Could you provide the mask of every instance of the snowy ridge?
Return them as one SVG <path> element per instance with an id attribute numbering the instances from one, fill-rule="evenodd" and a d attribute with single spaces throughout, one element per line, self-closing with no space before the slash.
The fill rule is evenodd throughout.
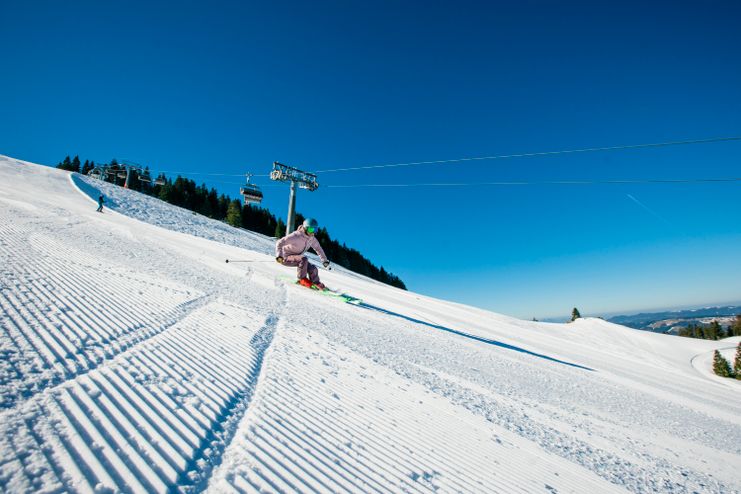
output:
<path id="1" fill-rule="evenodd" d="M 341 269 L 321 274 L 327 285 L 362 298 L 363 305 L 352 306 L 283 281 L 292 272 L 272 262 L 273 242 L 267 237 L 235 229 L 131 191 L 52 169 L 0 156 L 0 492 L 560 492 L 741 492 L 741 383 L 713 376 L 708 369 L 713 349 L 729 352 L 739 339 L 710 342 L 636 331 L 591 318 L 567 325 L 525 321 L 388 287 Z M 99 190 L 108 197 L 103 215 L 93 211 Z M 224 264 L 225 257 L 269 262 Z"/>

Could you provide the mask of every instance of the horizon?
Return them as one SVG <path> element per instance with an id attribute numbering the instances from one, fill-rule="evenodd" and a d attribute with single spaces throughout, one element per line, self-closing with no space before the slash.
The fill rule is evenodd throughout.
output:
<path id="1" fill-rule="evenodd" d="M 582 314 L 582 317 L 595 317 L 610 318 L 620 316 L 633 316 L 643 314 L 651 314 L 665 312 L 675 312 L 696 310 L 729 307 L 741 307 L 741 301 L 735 301 L 731 302 L 718 302 L 698 304 L 693 304 L 682 306 L 669 307 L 619 311 L 607 313 L 593 313 L 587 312 Z M 535 317 L 540 321 L 547 322 L 558 320 L 570 319 L 570 315 L 566 316 L 558 316 L 539 318 Z M 580 313 L 584 312 L 580 310 Z"/>
<path id="2" fill-rule="evenodd" d="M 98 162 L 126 158 L 174 178 L 178 173 L 236 199 L 245 172 L 252 171 L 265 196 L 262 206 L 285 219 L 289 190 L 264 178 L 274 160 L 319 174 L 319 190 L 298 193 L 297 212 L 316 218 L 332 235 L 402 280 L 412 291 L 526 319 L 569 312 L 575 306 L 587 313 L 620 313 L 624 307 L 681 307 L 707 300 L 734 299 L 741 291 L 740 183 L 699 182 L 740 177 L 741 141 L 648 147 L 652 144 L 741 136 L 741 67 L 738 62 L 740 3 L 722 2 L 713 6 L 630 3 L 596 5 L 583 1 L 556 6 L 547 3 L 446 5 L 417 2 L 361 5 L 330 2 L 265 4 L 246 2 L 155 4 L 133 1 L 124 6 L 85 2 L 59 4 L 3 3 L 0 13 L 6 21 L 0 40 L 5 75 L 0 81 L 0 154 L 53 167 L 67 155 Z"/>

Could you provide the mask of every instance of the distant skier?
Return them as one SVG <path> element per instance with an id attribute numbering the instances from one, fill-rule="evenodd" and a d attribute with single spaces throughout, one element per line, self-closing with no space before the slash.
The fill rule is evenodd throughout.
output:
<path id="1" fill-rule="evenodd" d="M 313 285 L 322 290 L 327 288 L 320 281 L 317 267 L 310 263 L 305 254 L 311 247 L 318 254 L 325 268 L 329 269 L 330 264 L 323 250 L 315 236 L 318 226 L 316 219 L 307 219 L 294 232 L 278 240 L 276 244 L 276 261 L 284 266 L 297 267 L 298 282 L 303 286 L 311 288 Z"/>
<path id="2" fill-rule="evenodd" d="M 96 211 L 98 212 L 102 212 L 103 208 L 104 198 L 103 194 L 100 194 L 98 200 L 98 207 Z"/>

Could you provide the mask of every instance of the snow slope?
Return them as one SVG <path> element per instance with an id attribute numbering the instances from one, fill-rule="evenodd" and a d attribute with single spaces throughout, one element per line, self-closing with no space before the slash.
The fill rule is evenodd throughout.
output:
<path id="1" fill-rule="evenodd" d="M 271 238 L 235 229 L 131 191 L 49 168 L 0 156 L 0 447 L 0 489 L 5 492 L 546 492 L 741 492 L 741 384 L 713 376 L 708 369 L 712 350 L 734 347 L 739 338 L 710 342 L 636 331 L 592 318 L 567 325 L 525 321 L 388 287 L 344 270 L 322 271 L 323 282 L 364 300 L 357 307 L 285 282 L 291 271 L 273 262 Z M 103 215 L 94 211 L 99 190 L 108 197 Z M 224 264 L 226 258 L 260 261 L 240 264 Z"/>

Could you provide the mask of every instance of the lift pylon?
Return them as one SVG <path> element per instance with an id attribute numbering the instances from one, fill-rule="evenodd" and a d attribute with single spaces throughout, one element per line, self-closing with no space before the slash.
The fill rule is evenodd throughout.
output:
<path id="1" fill-rule="evenodd" d="M 294 229 L 295 208 L 296 198 L 296 187 L 302 188 L 311 191 L 315 191 L 319 185 L 315 174 L 303 171 L 296 168 L 285 165 L 278 162 L 273 162 L 273 169 L 270 174 L 271 180 L 290 182 L 289 204 L 287 221 L 286 222 L 286 234 L 291 233 Z"/>

